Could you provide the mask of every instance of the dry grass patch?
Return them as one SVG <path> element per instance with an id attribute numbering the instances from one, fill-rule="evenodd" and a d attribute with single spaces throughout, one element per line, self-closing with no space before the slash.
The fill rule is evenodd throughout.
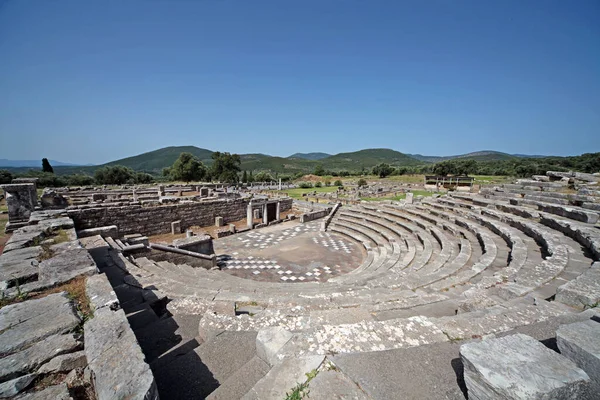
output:
<path id="1" fill-rule="evenodd" d="M 86 293 L 86 276 L 79 276 L 65 283 L 44 290 L 40 292 L 20 294 L 13 298 L 0 298 L 0 308 L 32 299 L 39 299 L 55 293 L 66 292 L 68 297 L 73 301 L 77 310 L 85 321 L 93 316 L 93 313 L 90 307 L 90 303 Z"/>

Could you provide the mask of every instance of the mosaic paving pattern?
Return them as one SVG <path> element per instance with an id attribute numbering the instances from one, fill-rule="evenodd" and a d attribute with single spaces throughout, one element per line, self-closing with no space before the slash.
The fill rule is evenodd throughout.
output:
<path id="1" fill-rule="evenodd" d="M 263 249 L 267 247 L 278 243 L 284 240 L 293 238 L 302 233 L 307 232 L 318 232 L 320 227 L 319 223 L 313 222 L 280 231 L 268 233 L 263 233 L 260 231 L 252 231 L 248 233 L 240 235 L 237 239 L 242 243 L 245 248 L 256 247 Z"/>
<path id="2" fill-rule="evenodd" d="M 215 250 L 219 255 L 217 259 L 219 267 L 224 271 L 237 276 L 262 281 L 297 283 L 304 282 L 324 282 L 334 276 L 347 273 L 356 268 L 362 261 L 363 253 L 359 245 L 341 236 L 328 232 L 320 232 L 320 220 L 305 224 L 280 225 L 240 234 L 215 241 Z"/>

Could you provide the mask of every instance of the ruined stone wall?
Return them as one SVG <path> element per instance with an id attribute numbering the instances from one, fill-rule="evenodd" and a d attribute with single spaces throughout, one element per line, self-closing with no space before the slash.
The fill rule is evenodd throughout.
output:
<path id="1" fill-rule="evenodd" d="M 235 200 L 220 200 L 180 204 L 174 204 L 151 207 L 143 207 L 139 205 L 116 207 L 103 207 L 83 209 L 68 210 L 68 214 L 74 221 L 77 229 L 86 229 L 103 226 L 112 225 L 118 225 L 120 235 L 139 233 L 146 235 L 153 235 L 171 232 L 171 222 L 180 220 L 182 231 L 192 226 L 206 226 L 213 225 L 217 216 L 222 216 L 227 224 L 245 218 L 248 203 L 248 199 L 237 199 Z"/>
<path id="2" fill-rule="evenodd" d="M 280 200 L 280 212 L 283 212 L 288 211 L 292 209 L 293 203 L 294 200 L 291 198 L 285 198 Z"/>
<path id="3" fill-rule="evenodd" d="M 209 226 L 215 224 L 215 217 L 219 216 L 223 217 L 226 224 L 246 218 L 247 206 L 250 199 L 229 199 L 179 204 L 172 204 L 153 207 L 143 207 L 139 205 L 116 207 L 102 207 L 68 210 L 68 215 L 73 219 L 78 230 L 111 225 L 118 226 L 120 235 L 139 233 L 146 235 L 153 235 L 171 232 L 171 222 L 180 220 L 182 231 L 192 226 Z M 281 212 L 290 210 L 292 206 L 292 199 L 282 199 L 281 204 Z"/>

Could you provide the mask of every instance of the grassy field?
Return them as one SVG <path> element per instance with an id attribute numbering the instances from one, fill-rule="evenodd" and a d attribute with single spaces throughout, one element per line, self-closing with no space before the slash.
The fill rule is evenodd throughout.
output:
<path id="1" fill-rule="evenodd" d="M 507 176 L 494 176 L 478 175 L 474 175 L 475 180 L 474 184 L 496 184 L 511 183 L 516 179 L 515 177 Z"/>
<path id="2" fill-rule="evenodd" d="M 376 201 L 391 200 L 395 201 L 402 200 L 406 198 L 406 194 L 402 194 L 397 196 L 383 197 L 361 197 L 361 200 L 366 201 Z M 432 196 L 436 192 L 432 192 L 421 190 L 412 190 L 411 192 L 413 193 L 415 197 L 420 195 L 426 197 Z"/>
<path id="3" fill-rule="evenodd" d="M 338 188 L 335 186 L 329 186 L 331 187 L 309 188 L 300 188 L 281 190 L 286 193 L 291 197 L 295 199 L 303 199 L 302 194 L 315 192 L 320 193 L 326 193 L 335 192 Z"/>

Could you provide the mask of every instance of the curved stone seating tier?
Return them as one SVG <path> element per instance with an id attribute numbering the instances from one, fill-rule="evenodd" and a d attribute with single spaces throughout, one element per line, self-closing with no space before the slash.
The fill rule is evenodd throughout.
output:
<path id="1" fill-rule="evenodd" d="M 557 215 L 570 219 L 586 223 L 594 224 L 598 222 L 600 215 L 597 211 L 573 205 L 571 203 L 583 203 L 576 201 L 570 195 L 560 193 L 548 193 L 542 196 L 530 196 L 526 195 L 524 199 L 518 197 L 507 199 L 510 204 L 516 206 L 522 205 L 527 206 L 533 206 L 539 211 Z M 467 201 L 471 201 L 475 204 L 485 202 L 477 196 L 467 196 L 458 194 L 454 194 L 452 197 Z M 496 205 L 498 201 L 489 200 L 486 205 Z M 552 195 L 562 195 L 566 197 L 558 199 L 549 196 Z"/>
<path id="2" fill-rule="evenodd" d="M 587 211 L 596 212 L 600 211 L 600 197 L 590 192 L 587 194 L 580 193 L 576 194 L 571 194 L 556 192 L 546 192 L 523 190 L 482 188 L 480 192 L 483 196 L 490 198 L 508 200 L 506 201 L 515 200 L 523 201 L 523 204 L 530 204 L 535 205 L 535 203 L 528 203 L 529 201 L 536 202 L 542 202 L 548 204 L 568 206 L 574 207 L 583 211 Z"/>
<path id="3" fill-rule="evenodd" d="M 414 288 L 423 287 L 434 282 L 444 279 L 451 274 L 466 266 L 470 259 L 472 254 L 471 242 L 465 238 L 465 232 L 459 231 L 460 227 L 449 227 L 448 231 L 460 232 L 462 237 L 457 238 L 450 236 L 439 230 L 437 226 L 424 226 L 430 230 L 433 236 L 440 242 L 446 245 L 442 248 L 441 256 L 432 262 L 428 263 L 416 273 L 410 274 L 408 269 L 402 272 L 403 278 L 407 283 L 410 288 Z M 400 219 L 398 210 L 394 210 L 396 217 Z M 388 212 L 383 207 L 380 211 L 384 213 Z M 410 217 L 403 216 L 405 219 Z"/>
<path id="4" fill-rule="evenodd" d="M 600 259 L 600 234 L 597 228 L 586 223 L 567 218 L 562 216 L 541 211 L 535 211 L 530 208 L 521 206 L 510 205 L 501 202 L 488 200 L 487 207 L 492 207 L 504 212 L 514 214 L 521 217 L 539 220 L 539 222 L 566 235 L 575 240 L 591 252 L 595 260 Z M 461 196 L 461 199 L 469 200 L 469 197 Z M 473 196 L 475 200 L 479 196 Z"/>
<path id="5" fill-rule="evenodd" d="M 559 304 L 544 301 L 535 305 L 528 299 L 515 299 L 502 304 L 476 311 L 440 318 L 420 316 L 382 320 L 373 320 L 369 315 L 356 310 L 341 310 L 337 313 L 315 311 L 308 313 L 298 310 L 287 312 L 279 310 L 263 311 L 264 315 L 235 317 L 221 314 L 207 313 L 200 322 L 200 337 L 207 338 L 224 331 L 256 331 L 271 327 L 280 327 L 293 333 L 293 338 L 279 351 L 280 359 L 292 358 L 314 354 L 348 353 L 382 351 L 447 341 L 469 339 L 507 331 L 570 313 L 569 309 Z"/>
<path id="6" fill-rule="evenodd" d="M 444 218 L 455 218 L 456 224 L 463 224 L 473 231 L 480 232 L 479 228 L 458 216 L 459 214 L 472 219 L 478 224 L 500 237 L 508 247 L 509 251 L 506 261 L 506 266 L 500 271 L 495 274 L 501 279 L 496 282 L 500 282 L 505 279 L 510 279 L 524 265 L 527 260 L 531 258 L 529 254 L 532 249 L 530 248 L 533 241 L 517 229 L 510 226 L 475 213 L 466 214 L 466 211 L 458 211 L 453 207 L 446 205 L 431 203 L 424 203 L 428 206 L 423 208 L 431 213 Z M 497 241 L 497 247 L 501 247 Z M 532 254 L 533 257 L 538 254 Z M 538 260 L 541 261 L 541 255 Z"/>
<path id="7" fill-rule="evenodd" d="M 493 210 L 490 205 L 483 208 L 455 200 L 442 199 L 442 203 L 453 206 L 454 211 L 465 213 L 469 209 L 481 212 L 481 217 L 489 217 L 488 222 L 494 223 L 492 219 L 508 224 L 532 238 L 538 244 L 545 259 L 538 263 L 528 263 L 513 276 L 513 281 L 502 285 L 499 295 L 505 298 L 524 295 L 535 290 L 542 296 L 550 297 L 556 293 L 556 289 L 560 284 L 577 276 L 591 263 L 578 248 L 574 240 L 540 223 L 526 219 L 514 214 Z M 519 211 L 512 209 L 508 209 L 505 211 Z M 471 216 L 478 215 L 472 211 Z"/>

